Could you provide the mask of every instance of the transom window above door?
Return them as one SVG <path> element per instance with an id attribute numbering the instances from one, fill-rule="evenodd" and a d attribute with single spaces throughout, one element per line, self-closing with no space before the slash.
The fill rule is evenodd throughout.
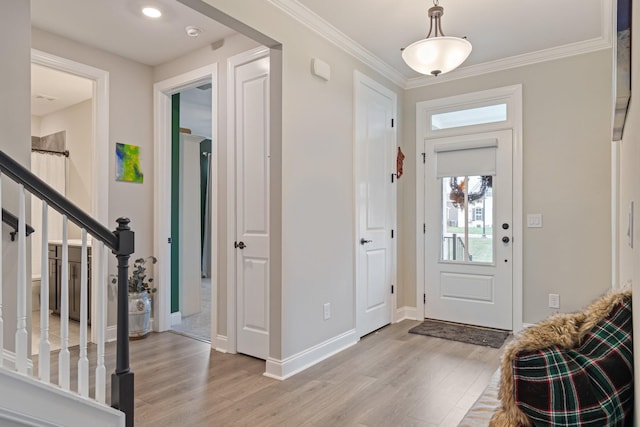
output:
<path id="1" fill-rule="evenodd" d="M 435 131 L 484 124 L 502 122 L 507 120 L 507 103 L 500 103 L 493 105 L 487 105 L 478 107 L 435 113 L 430 116 L 430 130 Z"/>

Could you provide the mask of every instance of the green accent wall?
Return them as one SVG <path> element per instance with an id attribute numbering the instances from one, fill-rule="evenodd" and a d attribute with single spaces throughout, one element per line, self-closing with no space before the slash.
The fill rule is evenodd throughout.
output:
<path id="1" fill-rule="evenodd" d="M 180 93 L 172 95 L 172 125 L 171 133 L 172 137 L 171 162 L 171 242 L 171 314 L 179 311 L 179 234 L 179 187 L 180 141 Z"/>

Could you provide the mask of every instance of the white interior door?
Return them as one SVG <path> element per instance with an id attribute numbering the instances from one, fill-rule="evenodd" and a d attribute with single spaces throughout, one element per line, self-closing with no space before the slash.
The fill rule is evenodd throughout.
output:
<path id="1" fill-rule="evenodd" d="M 426 140 L 427 166 L 425 174 L 426 252 L 425 317 L 442 320 L 510 330 L 512 326 L 512 130 L 505 130 L 480 134 Z"/>
<path id="2" fill-rule="evenodd" d="M 236 348 L 238 352 L 265 359 L 269 356 L 269 162 L 269 56 L 263 56 L 237 66 L 233 70 L 233 88 L 235 125 L 236 230 Z"/>
<path id="3" fill-rule="evenodd" d="M 360 337 L 392 322 L 392 287 L 395 274 L 394 249 L 392 237 L 395 211 L 395 197 L 391 175 L 395 172 L 395 130 L 392 123 L 395 111 L 395 94 L 373 81 L 356 73 L 356 113 L 355 124 L 357 204 L 358 226 L 357 243 L 356 291 L 357 330 Z"/>
<path id="4" fill-rule="evenodd" d="M 180 249 L 179 254 L 180 314 L 184 317 L 196 314 L 201 312 L 201 299 L 202 287 L 200 250 L 201 246 L 200 191 L 200 142 L 205 138 L 194 135 L 180 134 L 180 157 L 179 230 Z"/>

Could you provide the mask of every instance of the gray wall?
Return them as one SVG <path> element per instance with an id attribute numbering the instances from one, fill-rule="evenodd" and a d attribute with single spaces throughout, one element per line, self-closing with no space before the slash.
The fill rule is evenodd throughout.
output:
<path id="1" fill-rule="evenodd" d="M 548 293 L 560 293 L 562 312 L 571 312 L 583 308 L 611 287 L 611 265 L 610 162 L 612 50 L 603 51 L 566 58 L 407 91 L 405 97 L 404 142 L 407 159 L 415 159 L 415 102 L 517 84 L 523 86 L 523 212 L 526 225 L 526 213 L 542 213 L 544 228 L 523 228 L 523 286 L 524 296 L 523 319 L 525 323 L 535 323 L 553 313 L 548 307 Z M 402 277 L 404 305 L 415 306 L 415 290 L 416 267 L 413 252 L 415 245 L 415 167 L 410 161 L 405 169 L 406 179 L 400 181 L 401 204 L 399 210 L 401 217 L 399 271 L 407 273 Z"/>
<path id="2" fill-rule="evenodd" d="M 218 218 L 218 270 L 217 274 L 218 292 L 218 302 L 217 318 L 220 335 L 227 336 L 227 294 L 226 290 L 227 272 L 227 259 L 226 255 L 227 241 L 226 231 L 227 227 L 227 207 L 226 203 L 227 195 L 227 163 L 226 158 L 227 144 L 227 116 L 226 112 L 227 100 L 227 59 L 235 55 L 257 47 L 259 44 L 239 34 L 225 38 L 223 46 L 215 50 L 207 47 L 189 53 L 177 59 L 158 66 L 154 68 L 154 82 L 158 82 L 213 63 L 218 63 L 218 104 L 213 106 L 213 110 L 217 115 L 218 125 L 216 138 L 218 142 L 217 153 L 219 157 L 218 166 L 218 175 L 214 181 L 218 186 L 217 214 Z"/>
<path id="3" fill-rule="evenodd" d="M 31 41 L 30 28 L 30 2 L 21 0 L 8 0 L 0 2 L 0 40 L 12 40 L 0 44 L 0 91 L 2 98 L 0 105 L 0 128 L 2 135 L 0 142 L 0 149 L 27 168 L 30 164 L 30 45 Z M 3 274 L 2 305 L 2 314 L 4 321 L 4 342 L 6 348 L 13 350 L 16 327 L 16 306 L 17 296 L 15 283 L 17 282 L 17 242 L 9 242 L 9 229 L 3 223 L 1 236 L 3 248 L 2 255 Z M 17 214 L 18 212 L 17 189 L 9 179 L 2 179 L 2 206 Z M 31 294 L 31 284 L 28 280 L 27 289 L 28 306 L 30 306 Z M 27 202 L 27 218 L 30 214 L 30 206 Z M 30 278 L 30 270 L 26 276 Z M 30 331 L 30 324 L 26 327 Z M 27 248 L 28 254 L 31 248 Z"/>
<path id="4" fill-rule="evenodd" d="M 153 150 L 152 71 L 150 67 L 95 48 L 34 28 L 32 32 L 32 47 L 39 50 L 101 69 L 109 72 L 109 157 L 103 160 L 109 162 L 109 222 L 104 225 L 111 229 L 115 229 L 117 225 L 115 221 L 118 217 L 125 216 L 131 218 L 131 226 L 136 234 L 134 257 L 145 257 L 153 254 Z M 140 146 L 140 158 L 145 181 L 140 184 L 115 181 L 115 142 L 131 144 Z M 108 325 L 115 324 L 116 307 L 114 303 L 115 296 L 112 288 L 109 295 Z M 115 257 L 110 257 L 109 273 L 116 274 Z"/>
<path id="5" fill-rule="evenodd" d="M 398 93 L 398 106 L 402 106 L 402 90 L 317 34 L 308 29 L 268 2 L 232 2 L 221 0 L 206 0 L 214 7 L 282 43 L 282 201 L 281 206 L 282 228 L 282 260 L 280 266 L 272 264 L 272 268 L 281 267 L 282 283 L 272 283 L 272 307 L 282 306 L 281 349 L 271 349 L 272 357 L 284 359 L 355 328 L 354 271 L 355 202 L 353 170 L 353 71 L 358 70 Z M 310 60 L 316 56 L 331 65 L 331 81 L 325 82 L 310 74 Z M 332 318 L 324 322 L 322 306 L 326 301 L 332 304 Z"/>
<path id="6" fill-rule="evenodd" d="M 632 285 L 634 295 L 640 295 L 640 186 L 640 140 L 640 97 L 638 91 L 640 87 L 640 78 L 636 68 L 640 62 L 640 31 L 632 31 L 632 72 L 631 76 L 632 94 L 620 150 L 620 193 L 619 216 L 620 284 Z M 631 201 L 635 201 L 635 212 L 634 217 L 635 229 L 632 249 L 629 244 L 627 236 L 628 208 Z M 640 365 L 640 340 L 634 339 L 634 363 L 636 367 Z M 637 7 L 633 9 L 632 28 L 640 29 L 640 11 Z M 640 331 L 640 312 L 634 309 L 633 326 L 635 331 Z M 635 375 L 635 389 L 640 391 L 640 375 Z M 635 393 L 635 408 L 640 407 L 640 393 Z"/>

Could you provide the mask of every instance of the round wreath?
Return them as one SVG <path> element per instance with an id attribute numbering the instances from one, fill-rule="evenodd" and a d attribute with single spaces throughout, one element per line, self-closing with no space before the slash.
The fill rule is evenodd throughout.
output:
<path id="1" fill-rule="evenodd" d="M 457 177 L 450 177 L 450 186 L 451 190 L 449 197 L 454 207 L 462 209 L 464 206 L 464 191 L 467 180 L 463 180 L 459 185 Z M 492 184 L 492 176 L 482 176 L 479 191 L 469 191 L 467 195 L 468 203 L 472 203 L 483 198 L 485 195 L 488 188 L 491 188 Z"/>

